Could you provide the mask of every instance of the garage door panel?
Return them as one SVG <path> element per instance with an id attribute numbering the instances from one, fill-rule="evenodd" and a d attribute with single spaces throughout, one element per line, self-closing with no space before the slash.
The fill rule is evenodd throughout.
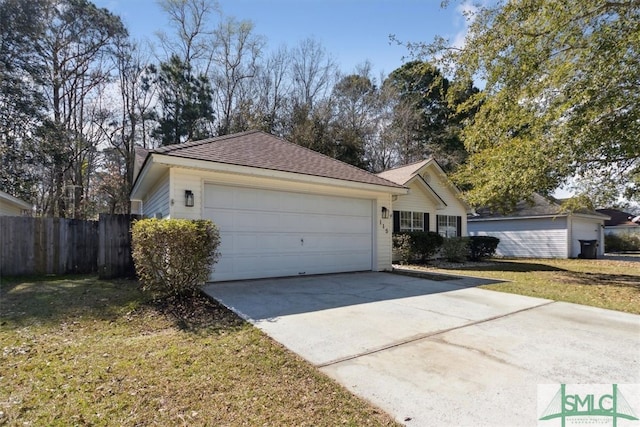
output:
<path id="1" fill-rule="evenodd" d="M 257 211 L 253 212 L 245 211 L 236 211 L 234 214 L 234 220 L 233 227 L 230 231 L 261 231 L 280 230 L 282 225 L 282 220 L 279 214 L 274 212 L 269 212 Z"/>
<path id="2" fill-rule="evenodd" d="M 248 191 L 243 189 L 236 196 L 233 208 L 238 209 L 252 210 L 258 207 L 265 211 L 277 211 L 280 203 L 278 199 L 270 196 L 272 192 L 268 192 L 253 190 Z"/>
<path id="3" fill-rule="evenodd" d="M 282 236 L 274 233 L 264 233 L 259 236 L 259 238 L 252 234 L 242 233 L 228 236 L 233 240 L 233 248 L 243 252 L 243 253 L 262 252 L 269 252 L 276 251 L 283 247 L 284 244 Z"/>
<path id="4" fill-rule="evenodd" d="M 332 247 L 334 251 L 350 251 L 348 250 L 357 251 L 366 246 L 370 243 L 370 239 L 366 236 L 358 234 L 333 234 L 329 235 L 307 236 L 304 243 L 305 246 L 324 248 L 328 247 Z"/>
<path id="5" fill-rule="evenodd" d="M 233 208 L 234 202 L 234 194 L 231 188 L 220 187 L 216 187 L 215 194 L 212 187 L 205 186 L 205 190 L 204 205 L 205 209 L 224 208 L 224 209 Z"/>
<path id="6" fill-rule="evenodd" d="M 221 234 L 220 258 L 212 275 L 212 280 L 229 280 L 307 274 L 368 270 L 372 268 L 372 200 L 254 189 L 206 184 L 205 188 L 204 217 L 211 219 L 219 226 Z"/>
<path id="7" fill-rule="evenodd" d="M 215 209 L 210 209 L 208 214 L 205 218 L 213 220 L 220 230 L 227 230 L 233 227 L 234 221 L 234 216 L 233 212 Z"/>

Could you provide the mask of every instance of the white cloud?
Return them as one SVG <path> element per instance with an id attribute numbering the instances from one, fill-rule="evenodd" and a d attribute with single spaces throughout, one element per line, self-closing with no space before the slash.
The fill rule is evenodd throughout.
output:
<path id="1" fill-rule="evenodd" d="M 454 36 L 451 41 L 451 46 L 458 48 L 464 47 L 465 43 L 465 39 L 471 24 L 472 24 L 479 9 L 479 4 L 466 0 L 457 6 L 456 7 L 456 11 L 457 13 L 454 22 L 454 28 L 459 28 L 458 32 Z"/>

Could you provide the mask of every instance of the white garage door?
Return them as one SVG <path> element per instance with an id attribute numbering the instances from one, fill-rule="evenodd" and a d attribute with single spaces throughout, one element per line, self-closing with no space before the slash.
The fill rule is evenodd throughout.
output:
<path id="1" fill-rule="evenodd" d="M 220 257 L 210 278 L 217 281 L 354 271 L 372 270 L 372 200 L 358 199 L 207 184 L 205 188 L 204 207 L 204 217 L 213 220 L 219 228 L 221 235 Z"/>

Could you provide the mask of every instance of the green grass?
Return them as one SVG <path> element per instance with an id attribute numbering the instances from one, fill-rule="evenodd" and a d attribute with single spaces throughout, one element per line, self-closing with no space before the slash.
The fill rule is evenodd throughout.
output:
<path id="1" fill-rule="evenodd" d="M 598 259 L 594 260 L 576 259 L 535 259 L 501 260 L 497 259 L 464 267 L 457 267 L 450 265 L 445 268 L 426 267 L 427 271 L 474 276 L 504 280 L 505 282 L 482 286 L 482 288 L 586 305 L 632 313 L 640 314 L 640 263 Z"/>
<path id="2" fill-rule="evenodd" d="M 149 301 L 133 281 L 100 281 L 92 277 L 65 277 L 28 280 L 3 280 L 0 290 L 0 425 L 43 425 L 52 426 L 83 425 L 128 425 L 132 426 L 201 425 L 395 425 L 388 416 L 366 402 L 354 396 L 304 361 L 222 307 L 202 297 L 173 305 Z"/>

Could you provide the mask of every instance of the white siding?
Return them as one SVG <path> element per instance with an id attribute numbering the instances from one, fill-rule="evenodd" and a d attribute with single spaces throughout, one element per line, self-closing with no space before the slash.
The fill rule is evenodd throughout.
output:
<path id="1" fill-rule="evenodd" d="M 409 186 L 410 194 L 398 196 L 397 200 L 393 202 L 393 211 L 405 211 L 424 212 L 429 213 L 429 231 L 436 231 L 436 215 L 460 216 L 462 220 L 462 226 L 461 235 L 467 236 L 467 221 L 466 219 L 467 211 L 465 206 L 448 184 L 444 182 L 440 174 L 429 170 L 428 184 L 440 197 L 447 206 L 444 206 L 436 201 L 432 195 L 420 184 L 414 181 Z"/>
<path id="2" fill-rule="evenodd" d="M 568 257 L 577 257 L 581 252 L 581 246 L 579 240 L 598 240 L 598 255 L 604 255 L 604 244 L 602 228 L 604 221 L 595 219 L 588 218 L 570 217 L 571 224 L 570 245 L 571 250 Z"/>
<path id="3" fill-rule="evenodd" d="M 397 200 L 393 202 L 393 210 L 398 211 L 404 211 L 427 212 L 433 216 L 436 211 L 436 206 L 435 202 L 431 197 L 426 195 L 424 191 L 421 189 L 419 184 L 415 183 L 409 186 L 410 190 L 408 194 L 398 196 Z"/>
<path id="4" fill-rule="evenodd" d="M 390 193 L 376 196 L 373 209 L 375 214 L 373 217 L 373 238 L 375 243 L 373 248 L 374 254 L 374 261 L 373 270 L 382 271 L 392 270 L 392 203 Z M 389 218 L 382 220 L 381 213 L 382 207 L 386 207 L 389 211 Z"/>
<path id="5" fill-rule="evenodd" d="M 170 212 L 169 207 L 170 203 L 169 196 L 169 173 L 161 178 L 143 201 L 143 217 L 155 217 L 158 215 L 163 218 L 170 217 Z"/>
<path id="6" fill-rule="evenodd" d="M 392 218 L 381 219 L 381 207 L 387 207 L 390 211 L 392 206 L 390 194 L 363 190 L 359 190 L 305 182 L 300 182 L 219 172 L 203 171 L 173 167 L 171 171 L 171 184 L 170 197 L 174 202 L 171 206 L 170 214 L 172 218 L 186 218 L 193 219 L 202 218 L 204 214 L 203 200 L 205 183 L 228 185 L 271 190 L 291 191 L 302 193 L 351 197 L 372 200 L 374 215 L 372 221 L 373 244 L 373 264 L 372 269 L 378 271 L 391 270 L 392 224 Z M 184 207 L 184 193 L 187 189 L 192 191 L 195 196 L 194 207 Z"/>
<path id="7" fill-rule="evenodd" d="M 442 210 L 437 213 L 441 215 L 452 215 L 465 217 L 467 212 L 466 206 L 461 201 L 456 191 L 452 187 L 452 185 L 448 178 L 444 177 L 439 173 L 435 173 L 434 168 L 431 168 L 426 172 L 430 175 L 429 184 L 439 196 L 443 199 L 447 206 Z M 463 226 L 463 236 L 466 230 Z M 463 224 L 466 222 L 463 218 Z"/>
<path id="8" fill-rule="evenodd" d="M 0 201 L 0 216 L 22 216 L 22 212 L 23 210 L 22 208 L 1 200 Z"/>
<path id="9" fill-rule="evenodd" d="M 468 222 L 469 235 L 488 235 L 501 239 L 496 251 L 497 256 L 512 257 L 551 258 L 567 258 L 567 224 L 566 217 L 553 218 L 533 218 L 473 221 Z"/>

